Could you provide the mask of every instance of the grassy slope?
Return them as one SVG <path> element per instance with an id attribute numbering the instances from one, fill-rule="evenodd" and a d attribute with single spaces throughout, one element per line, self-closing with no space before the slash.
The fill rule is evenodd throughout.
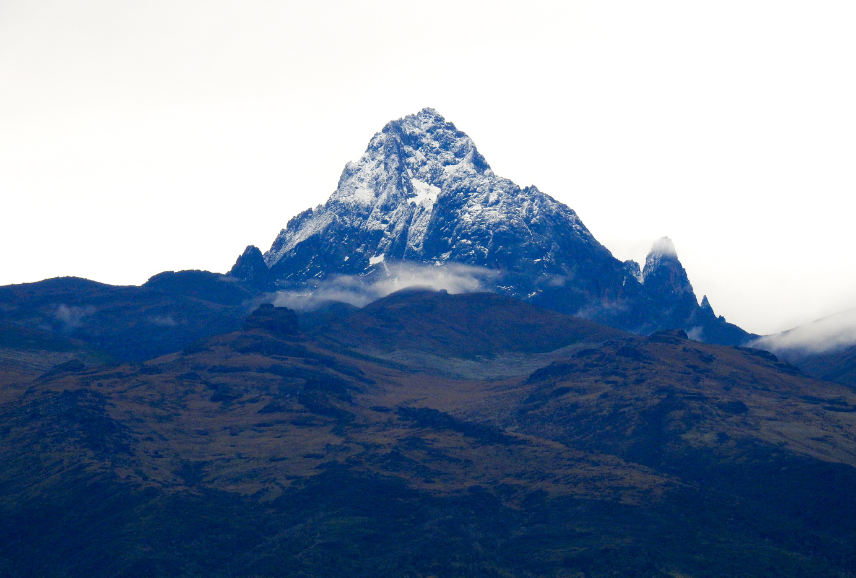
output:
<path id="1" fill-rule="evenodd" d="M 798 351 L 784 352 L 783 356 L 802 369 L 808 374 L 818 378 L 843 384 L 852 387 L 856 387 L 856 346 L 851 346 L 844 349 L 821 353 L 810 353 Z"/>
<path id="2" fill-rule="evenodd" d="M 528 309 L 503 315 L 503 305 L 473 297 L 415 295 L 377 305 L 370 318 L 348 317 L 349 332 L 318 334 L 319 341 L 293 341 L 257 329 L 224 335 L 146 363 L 54 373 L 12 390 L 0 409 L 0 573 L 12 576 L 610 576 L 846 576 L 853 571 L 854 436 L 856 396 L 847 388 L 802 377 L 787 366 L 755 352 L 700 344 L 669 335 L 638 338 Z M 480 382 L 372 360 L 363 351 L 413 347 L 481 362 L 498 348 L 516 348 L 522 356 L 539 355 L 545 348 L 578 344 L 567 357 L 529 375 Z"/>

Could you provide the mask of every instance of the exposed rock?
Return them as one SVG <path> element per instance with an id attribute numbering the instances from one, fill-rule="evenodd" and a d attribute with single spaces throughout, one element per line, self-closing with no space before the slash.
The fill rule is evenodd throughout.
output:
<path id="1" fill-rule="evenodd" d="M 262 304 L 247 318 L 244 324 L 244 328 L 248 330 L 253 329 L 262 329 L 270 332 L 280 337 L 287 336 L 296 336 L 298 333 L 298 321 L 296 313 L 292 310 L 284 307 L 275 307 L 271 304 Z"/>

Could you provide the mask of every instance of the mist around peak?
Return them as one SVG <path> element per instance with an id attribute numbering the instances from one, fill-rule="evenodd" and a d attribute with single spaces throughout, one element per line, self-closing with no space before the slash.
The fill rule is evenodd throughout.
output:
<path id="1" fill-rule="evenodd" d="M 650 251 L 649 255 L 671 256 L 677 258 L 677 253 L 673 241 L 668 236 L 664 236 L 654 242 Z"/>
<path id="2" fill-rule="evenodd" d="M 676 250 L 674 244 L 670 238 L 664 236 L 654 242 L 651 249 L 646 257 L 645 263 L 642 272 L 642 280 L 651 275 L 659 268 L 664 261 L 679 262 Z"/>

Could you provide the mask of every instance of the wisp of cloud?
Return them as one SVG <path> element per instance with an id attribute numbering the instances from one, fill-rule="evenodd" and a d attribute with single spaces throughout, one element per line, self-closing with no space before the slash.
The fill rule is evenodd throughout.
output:
<path id="1" fill-rule="evenodd" d="M 81 307 L 75 306 L 69 306 L 60 303 L 54 313 L 55 319 L 60 322 L 65 330 L 73 330 L 80 326 L 85 317 L 92 315 L 97 310 L 92 306 Z"/>
<path id="2" fill-rule="evenodd" d="M 497 277 L 498 271 L 452 263 L 441 266 L 434 266 L 399 263 L 385 263 L 383 269 L 369 276 L 338 276 L 318 282 L 312 289 L 304 291 L 279 291 L 273 304 L 301 311 L 311 311 L 331 302 L 342 302 L 361 307 L 396 291 L 411 287 L 425 287 L 436 291 L 445 290 L 450 293 L 463 293 L 484 290 L 486 281 Z"/>
<path id="3" fill-rule="evenodd" d="M 856 344 L 856 308 L 829 316 L 813 322 L 781 333 L 762 337 L 754 341 L 751 345 L 778 353 L 792 352 L 823 353 L 837 351 Z"/>

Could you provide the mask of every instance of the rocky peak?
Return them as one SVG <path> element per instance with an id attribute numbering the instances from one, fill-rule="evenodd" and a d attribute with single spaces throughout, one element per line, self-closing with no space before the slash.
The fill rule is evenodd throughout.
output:
<path id="1" fill-rule="evenodd" d="M 344 268 L 354 273 L 370 258 L 398 251 L 398 258 L 419 256 L 423 249 L 423 241 L 437 201 L 443 190 L 454 180 L 481 178 L 493 173 L 471 139 L 433 109 L 426 108 L 418 113 L 390 122 L 372 138 L 365 152 L 357 162 L 349 162 L 344 168 L 336 190 L 325 205 L 303 213 L 282 231 L 265 257 L 268 266 L 274 266 L 307 239 L 339 225 L 367 233 L 368 238 L 357 249 L 362 255 L 343 254 L 340 258 L 356 258 Z"/>
<path id="2" fill-rule="evenodd" d="M 269 271 L 261 252 L 257 247 L 250 244 L 238 258 L 228 274 L 233 277 L 247 281 L 252 285 L 261 286 L 268 284 L 271 280 Z"/>
<path id="3" fill-rule="evenodd" d="M 701 310 L 711 315 L 715 315 L 713 310 L 706 295 L 704 295 L 700 306 Z"/>
<path id="4" fill-rule="evenodd" d="M 305 212 L 288 223 L 264 258 L 278 279 L 306 279 L 333 273 L 364 274 L 374 265 L 392 260 L 408 260 L 432 265 L 453 262 L 501 269 L 512 268 L 526 260 L 547 274 L 573 274 L 561 260 L 570 246 L 579 245 L 573 252 L 596 253 L 586 260 L 595 262 L 612 256 L 594 239 L 572 210 L 533 187 L 523 188 L 494 174 L 470 138 L 434 110 L 427 108 L 418 113 L 390 122 L 374 136 L 359 161 L 346 164 L 337 188 L 325 205 Z M 518 245 L 527 245 L 526 254 L 515 251 Z"/>
<path id="5" fill-rule="evenodd" d="M 329 201 L 390 210 L 407 201 L 420 205 L 432 195 L 432 188 L 441 189 L 449 178 L 458 173 L 473 175 L 485 174 L 490 169 L 470 138 L 432 109 L 427 108 L 417 113 L 389 123 L 371 139 L 364 155 L 356 162 L 348 162 L 341 176 L 337 190 Z"/>
<path id="6" fill-rule="evenodd" d="M 669 237 L 662 237 L 654 242 L 646 258 L 645 264 L 642 273 L 643 279 L 653 274 L 663 265 L 670 266 L 677 262 L 679 263 L 676 250 L 673 243 Z"/>
<path id="7" fill-rule="evenodd" d="M 673 242 L 667 236 L 655 241 L 646 259 L 645 265 L 642 271 L 642 277 L 645 287 L 659 291 L 665 291 L 674 296 L 690 293 L 694 293 L 685 270 L 679 260 Z"/>

